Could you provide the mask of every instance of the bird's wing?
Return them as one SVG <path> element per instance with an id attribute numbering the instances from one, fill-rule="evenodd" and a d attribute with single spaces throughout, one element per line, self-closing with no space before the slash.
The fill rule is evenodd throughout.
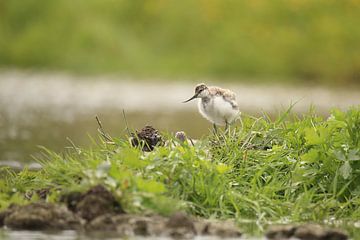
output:
<path id="1" fill-rule="evenodd" d="M 231 105 L 233 109 L 238 109 L 239 107 L 238 108 L 238 104 L 235 99 L 236 98 L 229 98 L 231 99 L 224 97 L 226 101 L 228 101 Z"/>
<path id="2" fill-rule="evenodd" d="M 224 93 L 224 98 L 228 100 L 232 100 L 235 101 L 236 99 L 236 94 L 233 92 L 229 90 L 225 90 Z"/>
<path id="3" fill-rule="evenodd" d="M 237 109 L 238 107 L 238 105 L 236 101 L 236 94 L 233 92 L 227 89 L 223 89 L 218 87 L 211 87 L 210 89 L 210 93 L 214 95 L 222 95 L 223 98 L 227 101 L 231 103 L 232 107 Z"/>
<path id="4" fill-rule="evenodd" d="M 215 95 L 221 95 L 225 97 L 230 100 L 235 100 L 236 96 L 237 95 L 233 92 L 227 89 L 219 88 L 221 87 L 217 87 L 213 86 L 215 87 L 209 87 L 210 94 Z"/>
<path id="5" fill-rule="evenodd" d="M 223 96 L 226 101 L 230 102 L 230 103 L 234 109 L 238 109 L 238 105 L 236 101 L 236 94 L 233 92 L 227 89 L 224 89 Z"/>

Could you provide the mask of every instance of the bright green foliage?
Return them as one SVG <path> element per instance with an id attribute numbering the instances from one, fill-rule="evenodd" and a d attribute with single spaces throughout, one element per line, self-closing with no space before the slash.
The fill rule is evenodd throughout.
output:
<path id="1" fill-rule="evenodd" d="M 145 153 L 138 148 L 134 148 L 126 141 L 118 138 L 113 145 L 102 142 L 91 149 L 78 149 L 62 154 L 57 154 L 44 149 L 45 157 L 40 162 L 44 168 L 36 173 L 27 170 L 17 173 L 4 169 L 2 174 L 4 178 L 0 181 L 0 207 L 5 209 L 12 201 L 21 204 L 37 200 L 35 193 L 29 201 L 24 199 L 24 193 L 50 186 L 52 194 L 46 200 L 55 202 L 62 193 L 73 190 L 85 190 L 99 182 L 109 188 L 128 212 L 155 212 L 167 215 L 176 210 L 183 209 L 193 214 L 205 217 L 247 219 L 262 221 L 288 220 L 295 221 L 313 220 L 317 221 L 333 217 L 347 219 L 360 217 L 360 107 L 345 111 L 333 110 L 329 118 L 323 119 L 311 112 L 301 118 L 293 117 L 286 113 L 280 116 L 278 120 L 272 121 L 266 117 L 262 118 L 243 117 L 241 126 L 232 127 L 227 133 L 221 132 L 199 141 L 194 145 L 180 142 L 169 137 L 165 145 L 157 147 L 153 152 Z"/>

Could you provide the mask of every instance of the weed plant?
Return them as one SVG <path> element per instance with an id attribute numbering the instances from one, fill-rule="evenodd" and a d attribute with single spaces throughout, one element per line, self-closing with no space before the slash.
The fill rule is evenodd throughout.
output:
<path id="1" fill-rule="evenodd" d="M 109 188 L 127 212 L 169 214 L 178 210 L 184 210 L 192 214 L 208 218 L 268 221 L 322 221 L 328 219 L 358 219 L 360 215 L 360 107 L 355 107 L 346 111 L 335 109 L 327 119 L 317 116 L 314 111 L 301 117 L 294 116 L 286 112 L 273 121 L 266 117 L 258 118 L 243 116 L 241 125 L 232 127 L 229 131 L 212 134 L 194 144 L 180 141 L 168 135 L 165 145 L 156 147 L 153 152 L 141 152 L 142 146 L 132 147 L 127 139 L 114 139 L 112 144 L 102 141 L 94 141 L 92 148 L 82 149 L 76 146 L 64 153 L 57 153 L 43 148 L 44 157 L 38 160 L 42 167 L 38 172 L 25 169 L 19 173 L 4 167 L 1 172 L 0 189 L 0 206 L 2 210 L 12 203 L 23 204 L 39 200 L 37 195 L 29 193 L 46 188 L 51 190 L 45 201 L 57 202 L 61 194 L 71 191 L 84 191 L 96 184 L 102 184 Z"/>

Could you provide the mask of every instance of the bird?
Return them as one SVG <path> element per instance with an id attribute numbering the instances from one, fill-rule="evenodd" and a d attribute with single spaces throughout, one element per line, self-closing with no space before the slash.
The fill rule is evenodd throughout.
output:
<path id="1" fill-rule="evenodd" d="M 215 86 L 207 86 L 203 83 L 201 83 L 196 85 L 195 89 L 195 93 L 192 97 L 182 103 L 186 103 L 190 101 L 195 99 L 199 99 L 198 104 L 198 109 L 201 115 L 213 124 L 214 130 L 217 133 L 217 126 L 225 126 L 225 130 L 227 130 L 230 124 L 236 120 L 240 113 L 238 105 L 236 101 L 236 94 L 229 89 L 225 89 Z"/>

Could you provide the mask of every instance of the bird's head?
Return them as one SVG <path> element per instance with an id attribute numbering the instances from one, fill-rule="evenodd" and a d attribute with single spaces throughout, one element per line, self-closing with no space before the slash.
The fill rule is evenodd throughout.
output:
<path id="1" fill-rule="evenodd" d="M 184 103 L 188 102 L 196 98 L 202 98 L 208 96 L 209 93 L 208 88 L 204 83 L 202 83 L 197 85 L 196 85 L 195 89 L 195 93 L 194 96 L 187 100 L 182 103 Z"/>

